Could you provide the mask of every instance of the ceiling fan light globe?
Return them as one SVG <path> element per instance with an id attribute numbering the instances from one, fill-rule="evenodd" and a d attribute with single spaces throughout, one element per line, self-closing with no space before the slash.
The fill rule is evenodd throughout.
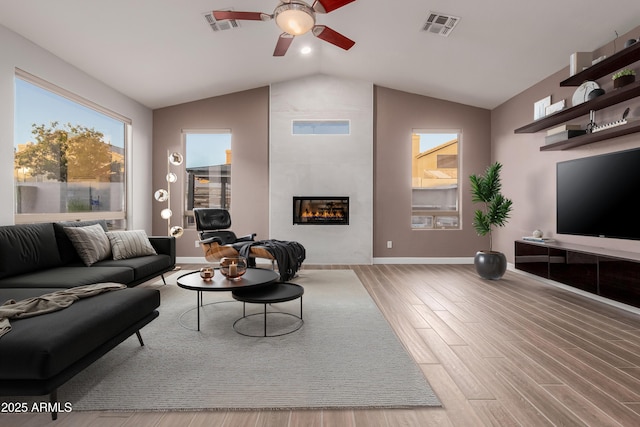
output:
<path id="1" fill-rule="evenodd" d="M 315 12 L 308 5 L 301 3 L 295 3 L 294 2 L 279 5 L 274 12 L 276 23 L 284 32 L 296 36 L 304 34 L 311 30 L 315 24 Z"/>

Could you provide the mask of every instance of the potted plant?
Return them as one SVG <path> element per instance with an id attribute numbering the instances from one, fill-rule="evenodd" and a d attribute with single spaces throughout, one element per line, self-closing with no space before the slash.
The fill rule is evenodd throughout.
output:
<path id="1" fill-rule="evenodd" d="M 612 78 L 614 84 L 614 88 L 619 88 L 632 83 L 635 81 L 635 77 L 636 73 L 633 69 L 623 69 L 613 74 Z"/>
<path id="2" fill-rule="evenodd" d="M 489 235 L 489 250 L 478 251 L 474 258 L 474 264 L 477 272 L 482 278 L 494 280 L 500 279 L 505 273 L 507 264 L 505 255 L 492 249 L 492 227 L 501 227 L 505 225 L 512 209 L 512 201 L 501 194 L 501 186 L 500 173 L 502 166 L 499 162 L 495 162 L 486 169 L 484 175 L 471 174 L 470 178 L 472 198 L 473 203 L 484 203 L 484 209 L 476 209 L 474 216 L 473 225 L 479 236 Z"/>

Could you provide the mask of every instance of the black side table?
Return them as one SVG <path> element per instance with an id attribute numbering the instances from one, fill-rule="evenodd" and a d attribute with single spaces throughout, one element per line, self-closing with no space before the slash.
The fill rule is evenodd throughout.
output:
<path id="1" fill-rule="evenodd" d="M 233 325 L 235 331 L 242 335 L 254 337 L 272 337 L 286 335 L 294 332 L 300 329 L 304 323 L 302 315 L 302 296 L 304 292 L 304 288 L 298 284 L 282 282 L 252 289 L 239 289 L 232 291 L 233 299 L 243 302 L 243 316 L 235 321 Z M 293 329 L 284 333 L 269 335 L 267 333 L 267 314 L 271 315 L 278 314 L 291 316 L 300 320 L 299 324 Z M 264 335 L 256 335 L 240 332 L 236 326 L 239 322 L 252 316 L 264 314 Z M 295 300 L 300 298 L 300 315 L 277 311 L 267 312 L 267 304 L 272 304 Z M 264 304 L 264 312 L 246 315 L 246 303 Z"/>

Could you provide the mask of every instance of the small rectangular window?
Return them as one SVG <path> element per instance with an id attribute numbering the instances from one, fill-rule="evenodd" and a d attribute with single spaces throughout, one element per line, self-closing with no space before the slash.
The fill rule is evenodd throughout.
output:
<path id="1" fill-rule="evenodd" d="M 350 120 L 292 120 L 292 135 L 350 135 Z"/>
<path id="2" fill-rule="evenodd" d="M 458 131 L 444 131 L 414 130 L 412 136 L 412 204 L 411 225 L 412 229 L 460 229 L 458 204 L 459 196 L 459 176 L 458 171 L 460 136 Z"/>
<path id="3" fill-rule="evenodd" d="M 230 209 L 231 201 L 231 165 L 232 161 L 231 146 L 231 133 L 227 130 L 213 130 L 211 131 L 184 131 L 186 171 L 187 175 L 185 196 L 186 195 L 185 223 L 188 228 L 194 226 L 193 208 L 213 208 Z"/>

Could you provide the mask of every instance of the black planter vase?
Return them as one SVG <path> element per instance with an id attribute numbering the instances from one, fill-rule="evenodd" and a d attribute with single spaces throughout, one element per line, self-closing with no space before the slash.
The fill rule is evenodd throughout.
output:
<path id="1" fill-rule="evenodd" d="M 624 75 L 614 80 L 614 88 L 620 88 L 627 85 L 635 82 L 635 75 Z"/>
<path id="2" fill-rule="evenodd" d="M 474 265 L 479 276 L 484 279 L 493 280 L 500 280 L 506 271 L 507 263 L 505 255 L 503 253 L 494 251 L 478 251 L 474 258 Z"/>

